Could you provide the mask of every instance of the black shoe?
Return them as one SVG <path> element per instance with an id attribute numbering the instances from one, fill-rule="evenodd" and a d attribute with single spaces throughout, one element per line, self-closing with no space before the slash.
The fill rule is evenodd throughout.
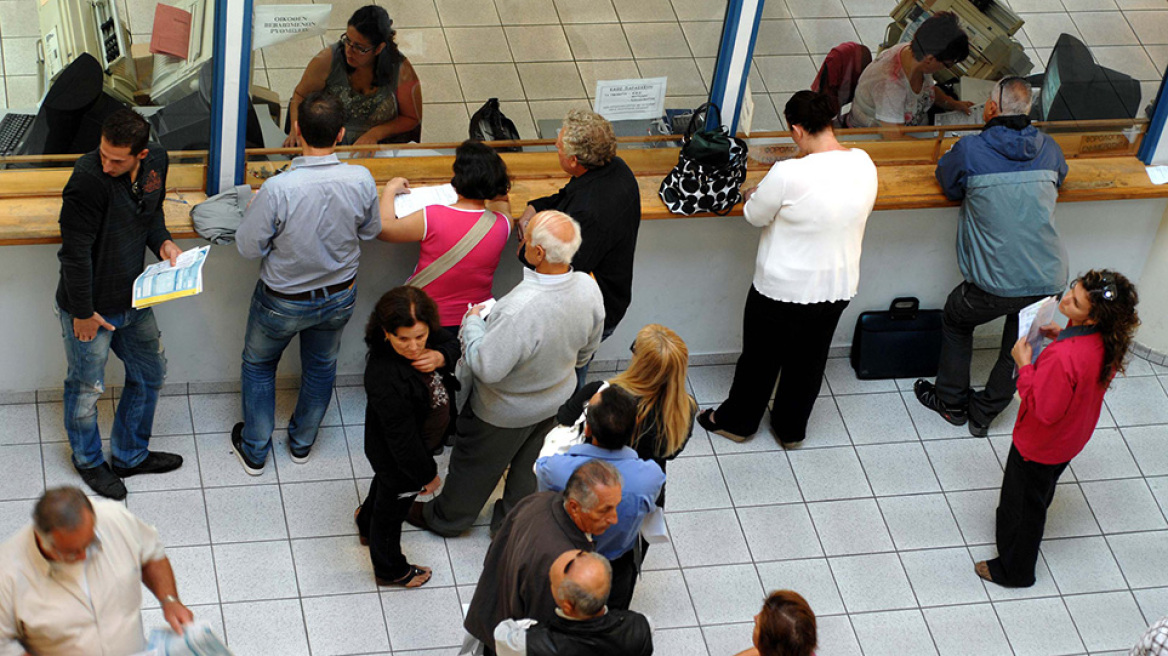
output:
<path id="1" fill-rule="evenodd" d="M 149 452 L 146 458 L 136 466 L 128 468 L 113 466 L 112 471 L 118 476 L 123 478 L 139 474 L 153 474 L 170 472 L 181 467 L 183 463 L 183 457 L 177 454 L 162 452 Z"/>
<path id="2" fill-rule="evenodd" d="M 242 431 L 244 426 L 244 422 L 239 422 L 232 429 L 231 441 L 232 451 L 239 461 L 246 473 L 252 476 L 259 476 L 263 474 L 265 463 L 255 463 L 246 457 L 243 451 L 242 446 L 243 440 Z"/>
<path id="3" fill-rule="evenodd" d="M 717 434 L 737 443 L 745 442 L 750 437 L 732 433 L 724 429 L 714 421 L 714 409 L 709 408 L 698 414 L 697 421 L 700 426 L 709 432 Z"/>
<path id="4" fill-rule="evenodd" d="M 968 422 L 968 429 L 971 435 L 975 437 L 988 437 L 990 424 L 989 422 L 982 424 L 974 419 L 970 418 Z"/>
<path id="5" fill-rule="evenodd" d="M 916 397 L 921 404 L 939 415 L 949 423 L 956 426 L 965 425 L 968 419 L 966 409 L 946 404 L 939 398 L 933 384 L 923 379 L 918 379 L 913 386 L 913 390 Z"/>
<path id="6" fill-rule="evenodd" d="M 103 463 L 95 467 L 84 469 L 74 467 L 88 486 L 95 492 L 101 496 L 119 501 L 125 499 L 127 491 L 123 482 L 111 469 L 107 463 Z"/>

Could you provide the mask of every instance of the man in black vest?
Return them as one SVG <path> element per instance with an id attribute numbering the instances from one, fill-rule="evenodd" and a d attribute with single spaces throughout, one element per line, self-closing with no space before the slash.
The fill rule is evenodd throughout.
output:
<path id="1" fill-rule="evenodd" d="M 497 653 L 501 656 L 566 656 L 603 654 L 607 656 L 648 656 L 653 653 L 651 625 L 644 616 L 633 611 L 607 609 L 606 602 L 611 589 L 612 571 L 609 561 L 600 554 L 579 550 L 572 550 L 559 555 L 549 570 L 550 587 L 557 606 L 556 615 L 547 621 L 531 624 L 530 620 L 506 620 L 498 626 L 495 633 Z"/>

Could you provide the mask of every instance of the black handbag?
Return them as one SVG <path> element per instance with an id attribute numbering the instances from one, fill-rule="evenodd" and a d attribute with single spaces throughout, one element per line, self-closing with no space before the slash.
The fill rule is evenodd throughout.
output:
<path id="1" fill-rule="evenodd" d="M 742 139 L 732 136 L 722 124 L 718 106 L 712 103 L 705 103 L 696 110 L 685 133 L 677 164 L 660 184 L 659 195 L 671 213 L 687 215 L 703 212 L 725 215 L 742 199 L 740 189 L 746 179 L 747 145 Z M 698 126 L 705 126 L 706 111 L 713 111 L 717 121 L 718 128 L 695 130 Z"/>
<path id="2" fill-rule="evenodd" d="M 521 138 L 514 123 L 500 110 L 498 98 L 491 98 L 471 116 L 469 131 L 469 138 L 473 140 L 488 141 L 502 141 L 517 140 Z M 518 146 L 512 147 L 497 147 L 496 150 L 502 152 L 521 152 L 522 148 Z"/>
<path id="3" fill-rule="evenodd" d="M 893 300 L 888 310 L 863 312 L 857 319 L 850 355 L 851 364 L 858 379 L 879 379 L 929 377 L 937 374 L 942 338 L 942 310 L 920 310 L 918 298 L 902 297 Z"/>

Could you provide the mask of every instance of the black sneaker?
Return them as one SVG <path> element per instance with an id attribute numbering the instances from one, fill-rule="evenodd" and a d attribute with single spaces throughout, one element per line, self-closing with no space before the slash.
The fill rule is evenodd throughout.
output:
<path id="1" fill-rule="evenodd" d="M 149 452 L 146 458 L 136 466 L 128 468 L 124 468 L 114 465 L 111 470 L 118 476 L 123 478 L 139 474 L 149 474 L 164 473 L 175 470 L 181 467 L 183 463 L 183 459 L 181 455 L 163 452 Z"/>
<path id="2" fill-rule="evenodd" d="M 923 379 L 918 379 L 913 386 L 914 394 L 921 404 L 939 415 L 949 423 L 956 426 L 966 425 L 968 419 L 966 408 L 946 405 L 938 396 L 933 384 Z"/>
<path id="3" fill-rule="evenodd" d="M 125 499 L 127 491 L 123 482 L 111 469 L 107 463 L 103 463 L 95 467 L 84 469 L 74 467 L 88 486 L 95 492 L 101 496 L 119 501 Z"/>
<path id="4" fill-rule="evenodd" d="M 987 422 L 986 424 L 982 424 L 972 418 L 969 418 L 968 425 L 968 429 L 970 434 L 975 437 L 988 437 L 990 424 Z"/>
<path id="5" fill-rule="evenodd" d="M 259 476 L 263 474 L 265 463 L 253 463 L 244 453 L 242 447 L 243 440 L 242 431 L 244 426 L 244 422 L 239 422 L 232 428 L 231 443 L 232 451 L 239 461 L 245 472 L 252 476 Z"/>

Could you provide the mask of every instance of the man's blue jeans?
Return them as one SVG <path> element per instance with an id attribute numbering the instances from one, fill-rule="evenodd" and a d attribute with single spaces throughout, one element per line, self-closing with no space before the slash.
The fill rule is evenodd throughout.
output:
<path id="1" fill-rule="evenodd" d="M 73 454 L 73 463 L 79 470 L 95 467 L 105 463 L 97 420 L 97 401 L 104 392 L 104 373 L 110 349 L 122 360 L 125 368 L 125 386 L 118 404 L 110 437 L 113 465 L 131 469 L 147 457 L 157 400 L 166 375 L 166 361 L 160 334 L 152 309 L 130 310 L 102 315 L 116 330 L 99 329 L 93 341 L 83 342 L 74 337 L 73 316 L 58 308 L 68 367 L 63 399 L 64 421 Z"/>
<path id="2" fill-rule="evenodd" d="M 288 428 L 290 447 L 298 453 L 312 447 L 320 424 L 331 400 L 336 373 L 336 364 L 343 329 L 352 315 L 356 298 L 356 285 L 331 295 L 303 301 L 292 301 L 269 295 L 261 281 L 257 285 L 251 302 L 242 357 L 243 453 L 251 462 L 264 463 L 271 446 L 271 437 L 275 423 L 275 375 L 281 355 L 294 336 L 299 335 L 302 373 L 298 401 Z"/>
<path id="3" fill-rule="evenodd" d="M 577 381 L 576 392 L 583 388 L 586 382 L 586 378 L 591 362 L 595 356 L 595 352 L 593 355 L 585 365 L 575 370 Z M 605 341 L 615 332 L 616 326 L 602 331 L 602 336 L 601 343 Z"/>

